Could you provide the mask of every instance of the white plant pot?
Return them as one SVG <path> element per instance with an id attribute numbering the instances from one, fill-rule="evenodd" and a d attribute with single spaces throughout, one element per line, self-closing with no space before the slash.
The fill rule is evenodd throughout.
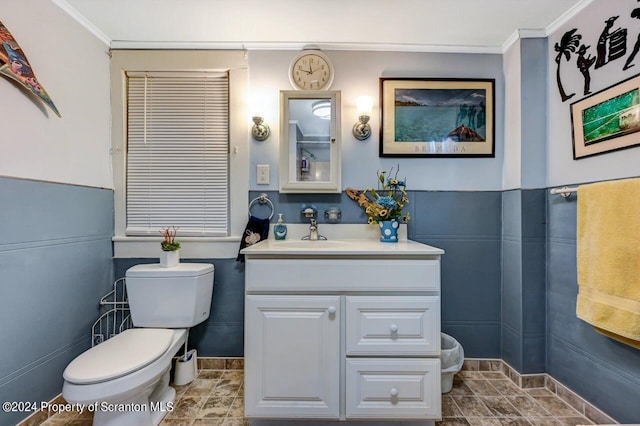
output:
<path id="1" fill-rule="evenodd" d="M 173 267 L 177 266 L 180 262 L 179 249 L 174 251 L 161 251 L 160 258 L 160 266 L 170 268 L 168 267 Z"/>

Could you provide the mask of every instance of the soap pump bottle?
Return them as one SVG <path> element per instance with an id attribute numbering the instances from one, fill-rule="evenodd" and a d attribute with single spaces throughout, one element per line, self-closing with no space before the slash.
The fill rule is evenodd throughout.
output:
<path id="1" fill-rule="evenodd" d="M 287 233 L 287 229 L 286 224 L 284 224 L 282 217 L 283 213 L 279 213 L 278 216 L 279 216 L 277 222 L 274 227 L 274 232 L 276 241 L 277 240 L 284 240 L 286 237 Z"/>

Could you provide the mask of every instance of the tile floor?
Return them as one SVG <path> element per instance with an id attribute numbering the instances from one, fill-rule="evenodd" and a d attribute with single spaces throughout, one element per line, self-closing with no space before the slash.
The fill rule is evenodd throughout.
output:
<path id="1" fill-rule="evenodd" d="M 455 376 L 453 390 L 442 397 L 443 420 L 438 424 L 445 425 L 485 425 L 489 426 L 498 425 L 532 425 L 537 426 L 584 425 L 593 423 L 550 391 L 544 388 L 534 388 L 522 389 L 517 386 L 501 372 L 495 371 L 461 371 Z"/>
<path id="2" fill-rule="evenodd" d="M 538 425 L 551 426 L 593 424 L 589 420 L 545 388 L 520 389 L 500 371 L 469 371 L 463 370 L 456 375 L 452 391 L 442 397 L 443 420 L 436 425 L 492 426 L 497 425 Z M 161 425 L 170 426 L 227 425 L 232 426 L 249 424 L 243 417 L 244 395 L 242 370 L 213 370 L 205 369 L 200 371 L 197 379 L 188 385 L 176 387 L 177 393 L 175 408 L 163 421 Z M 91 425 L 91 413 L 69 413 L 52 416 L 42 424 L 47 426 L 68 425 Z"/>

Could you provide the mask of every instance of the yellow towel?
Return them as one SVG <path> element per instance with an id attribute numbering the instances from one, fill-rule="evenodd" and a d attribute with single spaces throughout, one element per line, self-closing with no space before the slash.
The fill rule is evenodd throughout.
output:
<path id="1" fill-rule="evenodd" d="M 581 185 L 578 190 L 577 223 L 577 259 L 579 292 L 577 300 L 577 317 L 593 325 L 597 331 L 622 342 L 640 349 L 640 178 Z"/>

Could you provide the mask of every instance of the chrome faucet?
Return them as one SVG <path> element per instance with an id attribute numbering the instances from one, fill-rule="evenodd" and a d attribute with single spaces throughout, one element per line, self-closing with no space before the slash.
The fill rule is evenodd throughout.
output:
<path id="1" fill-rule="evenodd" d="M 311 218 L 310 220 L 309 235 L 302 237 L 302 240 L 308 240 L 312 241 L 323 240 L 327 240 L 327 238 L 319 234 L 318 230 L 317 221 L 315 218 Z"/>

